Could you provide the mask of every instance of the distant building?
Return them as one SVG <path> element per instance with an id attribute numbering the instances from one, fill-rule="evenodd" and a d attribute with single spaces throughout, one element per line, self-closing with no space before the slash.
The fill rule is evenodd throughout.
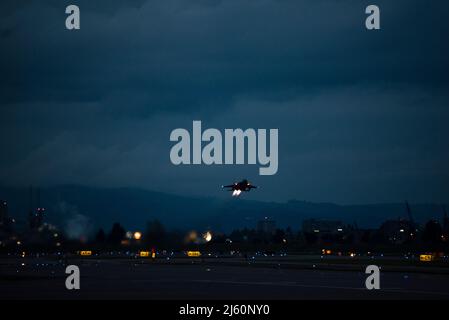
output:
<path id="1" fill-rule="evenodd" d="M 29 223 L 30 229 L 34 230 L 38 230 L 43 224 L 45 211 L 45 208 L 38 207 L 34 212 L 30 212 L 29 219 Z"/>
<path id="2" fill-rule="evenodd" d="M 391 243 L 397 244 L 401 244 L 408 240 L 413 239 L 416 235 L 416 229 L 413 223 L 408 220 L 402 219 L 396 220 L 388 220 L 383 223 L 379 229 L 380 234 L 383 238 Z"/>
<path id="3" fill-rule="evenodd" d="M 29 193 L 29 215 L 28 220 L 29 228 L 34 231 L 37 231 L 43 226 L 45 213 L 46 209 L 40 205 L 40 190 L 38 187 L 36 191 L 35 191 L 32 186 L 30 186 Z M 35 202 L 37 202 L 37 206 L 33 206 Z"/>
<path id="4" fill-rule="evenodd" d="M 444 209 L 443 226 L 443 235 L 442 240 L 445 241 L 449 241 L 449 218 L 447 214 L 445 207 Z"/>
<path id="5" fill-rule="evenodd" d="M 308 234 L 312 234 L 312 233 L 316 234 L 320 236 L 324 234 L 325 235 L 334 235 L 342 233 L 344 230 L 343 223 L 338 220 L 314 219 L 308 219 L 303 221 L 302 228 L 303 233 Z"/>
<path id="6" fill-rule="evenodd" d="M 2 200 L 0 200 L 0 224 L 8 218 L 8 206 L 6 201 Z"/>
<path id="7" fill-rule="evenodd" d="M 12 230 L 14 219 L 10 218 L 8 212 L 8 206 L 6 201 L 2 200 L 0 200 L 0 237 L 2 238 L 6 235 L 4 234 L 9 234 Z"/>
<path id="8" fill-rule="evenodd" d="M 275 221 L 270 219 L 267 217 L 266 217 L 262 220 L 258 221 L 257 226 L 257 231 L 261 233 L 272 234 L 274 234 L 276 229 L 276 225 Z"/>

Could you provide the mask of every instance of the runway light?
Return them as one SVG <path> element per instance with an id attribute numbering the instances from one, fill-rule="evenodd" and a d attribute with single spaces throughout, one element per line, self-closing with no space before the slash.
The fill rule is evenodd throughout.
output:
<path id="1" fill-rule="evenodd" d="M 134 235 L 134 239 L 136 240 L 140 240 L 142 235 L 141 232 L 135 232 Z"/>
<path id="2" fill-rule="evenodd" d="M 149 257 L 149 251 L 140 251 L 139 256 L 142 257 Z"/>
<path id="3" fill-rule="evenodd" d="M 425 262 L 429 262 L 434 260 L 434 256 L 429 254 L 424 254 L 420 255 L 420 261 Z"/>
<path id="4" fill-rule="evenodd" d="M 187 251 L 187 256 L 190 257 L 197 257 L 201 256 L 201 253 L 198 251 Z"/>

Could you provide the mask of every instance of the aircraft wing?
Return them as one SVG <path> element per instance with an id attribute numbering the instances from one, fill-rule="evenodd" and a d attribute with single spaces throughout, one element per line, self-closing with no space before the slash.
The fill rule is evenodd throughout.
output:
<path id="1" fill-rule="evenodd" d="M 225 185 L 227 186 L 222 186 L 222 188 L 231 188 L 235 186 L 233 185 Z"/>

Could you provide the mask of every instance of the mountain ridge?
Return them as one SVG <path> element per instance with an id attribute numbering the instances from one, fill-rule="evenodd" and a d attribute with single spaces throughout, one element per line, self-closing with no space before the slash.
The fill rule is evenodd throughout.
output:
<path id="1" fill-rule="evenodd" d="M 63 224 L 74 216 L 86 216 L 94 229 L 101 227 L 109 230 L 112 223 L 119 222 L 129 229 L 142 229 L 149 220 L 158 219 L 169 229 L 200 229 L 210 228 L 214 230 L 227 232 L 233 229 L 246 227 L 255 228 L 258 220 L 267 217 L 274 219 L 279 227 L 291 227 L 295 230 L 301 229 L 303 219 L 320 218 L 340 220 L 347 224 L 357 223 L 361 228 L 377 228 L 386 219 L 408 218 L 404 202 L 390 203 L 343 205 L 327 202 L 317 203 L 293 199 L 286 202 L 268 202 L 244 199 L 244 197 L 224 199 L 209 197 L 187 196 L 130 187 L 91 187 L 80 185 L 60 185 L 40 188 L 40 205 L 47 208 L 47 221 L 58 225 Z M 0 186 L 0 198 L 8 202 L 10 215 L 16 217 L 24 226 L 29 209 L 29 188 Z M 443 214 L 442 205 L 430 203 L 416 204 L 411 203 L 411 208 L 414 220 L 422 224 L 431 218 L 440 220 Z M 32 203 L 37 207 L 37 200 L 35 195 Z"/>

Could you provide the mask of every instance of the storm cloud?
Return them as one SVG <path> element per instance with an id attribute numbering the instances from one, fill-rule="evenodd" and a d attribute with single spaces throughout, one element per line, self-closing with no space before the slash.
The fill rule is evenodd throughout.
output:
<path id="1" fill-rule="evenodd" d="M 346 203 L 393 201 L 449 201 L 449 40 L 449 3 L 445 1 L 375 1 L 381 9 L 381 31 L 368 31 L 365 27 L 365 7 L 372 2 L 355 0 L 283 1 L 266 0 L 212 1 L 200 0 L 132 1 L 75 1 L 81 10 L 81 31 L 65 30 L 65 8 L 70 1 L 34 1 L 20 2 L 7 0 L 0 3 L 0 149 L 0 183 L 4 185 L 47 185 L 73 183 L 100 186 L 135 186 L 166 192 L 213 196 L 221 195 L 220 185 L 246 176 L 264 188 L 249 196 L 254 199 L 275 200 L 300 199 Z M 258 177 L 256 166 L 173 166 L 169 159 L 169 133 L 176 127 L 190 128 L 193 120 L 202 120 L 204 126 L 218 128 L 279 128 L 279 173 L 271 177 Z"/>

